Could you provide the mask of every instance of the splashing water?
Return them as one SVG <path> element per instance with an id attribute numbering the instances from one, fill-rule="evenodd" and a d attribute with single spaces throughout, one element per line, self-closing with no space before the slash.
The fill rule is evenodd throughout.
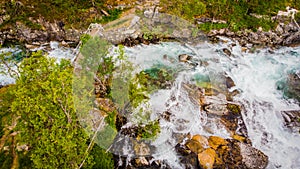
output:
<path id="1" fill-rule="evenodd" d="M 252 53 L 244 53 L 239 45 L 230 41 L 225 44 L 213 44 L 206 43 L 195 46 L 171 42 L 166 42 L 155 45 L 139 46 L 129 48 L 125 48 L 125 52 L 129 59 L 135 66 L 137 72 L 147 69 L 156 64 L 162 64 L 170 66 L 176 70 L 176 77 L 171 88 L 159 90 L 151 94 L 150 101 L 152 111 L 156 117 L 160 118 L 161 131 L 159 136 L 150 144 L 156 148 L 152 156 L 156 159 L 166 161 L 173 168 L 183 168 L 179 161 L 175 151 L 175 146 L 178 142 L 178 134 L 198 134 L 207 136 L 214 135 L 220 136 L 224 138 L 230 138 L 230 133 L 222 126 L 215 122 L 208 121 L 207 115 L 199 110 L 199 106 L 192 101 L 188 93 L 184 88 L 184 84 L 194 84 L 197 77 L 208 76 L 212 83 L 224 83 L 221 76 L 217 75 L 225 72 L 234 82 L 236 86 L 229 90 L 237 89 L 241 92 L 233 98 L 235 102 L 240 102 L 243 106 L 242 116 L 248 131 L 248 135 L 254 147 L 264 152 L 269 158 L 269 163 L 268 168 L 296 168 L 300 166 L 300 134 L 291 132 L 284 126 L 284 122 L 280 112 L 290 110 L 300 110 L 299 104 L 294 100 L 284 98 L 283 92 L 277 89 L 277 83 L 285 80 L 290 72 L 296 70 L 300 70 L 300 48 L 290 48 L 286 47 L 270 52 L 270 49 L 262 49 Z M 188 54 L 192 56 L 194 61 L 201 64 L 193 65 L 179 62 L 177 56 L 181 54 Z M 226 55 L 221 49 L 228 48 L 232 51 L 230 56 Z M 166 111 L 171 115 L 169 119 L 161 118 Z M 204 62 L 207 62 L 206 66 L 202 66 Z"/>
<path id="2" fill-rule="evenodd" d="M 35 52 L 41 50 L 46 51 L 48 57 L 57 59 L 58 62 L 62 59 L 72 60 L 74 58 L 73 49 L 67 47 L 63 47 L 59 46 L 59 43 L 55 41 L 51 41 L 49 45 L 50 45 L 50 49 L 46 49 L 46 45 L 41 45 L 40 47 L 32 49 L 29 51 Z M 14 47 L 4 48 L 0 48 L 0 54 L 6 53 L 10 53 L 15 59 L 16 65 L 17 63 L 18 65 L 25 55 L 24 52 L 20 46 L 16 46 Z M 8 70 L 6 66 L 1 63 L 0 64 L 0 72 L 6 72 L 0 74 L 0 85 L 6 85 L 15 83 L 15 79 L 8 74 L 7 75 Z M 8 62 L 8 67 L 9 65 L 11 69 L 16 70 L 17 70 L 17 67 L 12 63 Z"/>

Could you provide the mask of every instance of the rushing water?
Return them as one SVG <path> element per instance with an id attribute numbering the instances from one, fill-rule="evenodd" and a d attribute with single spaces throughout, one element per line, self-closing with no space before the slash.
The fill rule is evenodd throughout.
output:
<path id="1" fill-rule="evenodd" d="M 196 76 L 207 75 L 211 83 L 225 83 L 221 78 L 220 74 L 225 73 L 232 78 L 236 86 L 230 90 L 238 89 L 241 93 L 234 97 L 234 101 L 243 105 L 242 116 L 248 131 L 248 135 L 252 142 L 254 147 L 264 152 L 269 158 L 269 163 L 268 168 L 300 168 L 300 134 L 291 132 L 284 127 L 284 122 L 280 111 L 291 110 L 300 110 L 299 104 L 294 100 L 285 98 L 282 91 L 278 90 L 278 84 L 286 80 L 289 73 L 300 69 L 300 48 L 291 48 L 285 47 L 272 51 L 269 49 L 260 49 L 253 53 L 243 52 L 239 45 L 230 41 L 225 44 L 212 44 L 206 43 L 195 46 L 183 45 L 178 43 L 168 42 L 155 45 L 141 46 L 126 48 L 126 53 L 129 57 L 129 60 L 134 63 L 137 71 L 144 70 L 158 63 L 170 66 L 178 71 L 176 79 L 171 88 L 157 91 L 151 95 L 150 103 L 152 112 L 155 112 L 153 116 L 160 117 L 166 111 L 170 112 L 171 116 L 169 121 L 162 119 L 160 120 L 161 132 L 157 139 L 150 144 L 156 148 L 153 155 L 156 159 L 167 161 L 174 168 L 182 168 L 176 155 L 174 148 L 177 143 L 175 133 L 182 133 L 199 134 L 207 136 L 214 135 L 220 136 L 224 138 L 230 138 L 230 135 L 225 128 L 209 120 L 205 113 L 201 112 L 198 105 L 192 102 L 187 93 L 182 86 L 187 83 L 195 83 Z M 178 55 L 187 54 L 192 55 L 195 62 L 207 62 L 206 67 L 202 64 L 194 65 L 178 62 Z M 224 47 L 230 49 L 232 53 L 230 57 L 223 52 Z"/>
<path id="2" fill-rule="evenodd" d="M 44 44 L 39 47 L 30 50 L 31 52 L 35 52 L 36 51 L 41 50 L 47 53 L 48 57 L 55 58 L 59 61 L 61 59 L 69 59 L 69 60 L 73 59 L 74 55 L 73 54 L 73 49 L 65 47 L 60 46 L 58 42 L 54 41 L 52 41 L 48 44 Z M 8 65 L 11 69 L 16 70 L 17 68 L 15 64 L 19 64 L 22 59 L 27 55 L 25 53 L 20 46 L 14 46 L 16 47 L 0 48 L 0 54 L 4 53 L 8 53 L 10 54 L 6 57 L 13 57 L 14 59 L 14 63 L 12 63 L 8 62 Z M 0 85 L 5 85 L 15 83 L 15 79 L 13 78 L 8 74 L 7 75 L 8 70 L 6 66 L 4 66 L 1 62 L 0 67 L 0 72 L 6 72 L 5 74 L 1 73 L 0 76 Z"/>
<path id="3" fill-rule="evenodd" d="M 157 138 L 149 143 L 155 148 L 151 153 L 154 158 L 160 160 L 165 161 L 173 168 L 182 168 L 175 151 L 175 146 L 178 142 L 178 135 L 190 133 L 191 135 L 198 134 L 206 136 L 214 135 L 226 138 L 230 138 L 230 134 L 225 127 L 208 118 L 206 114 L 199 109 L 199 105 L 192 100 L 188 93 L 184 88 L 185 84 L 195 84 L 200 79 L 204 77 L 208 78 L 210 82 L 216 84 L 225 83 L 220 74 L 225 74 L 232 78 L 236 86 L 229 90 L 240 90 L 240 93 L 234 97 L 233 101 L 243 105 L 242 115 L 248 131 L 248 135 L 252 142 L 254 147 L 264 152 L 269 158 L 269 163 L 268 168 L 299 168 L 300 164 L 300 133 L 293 133 L 284 126 L 284 122 L 280 111 L 293 110 L 300 110 L 299 103 L 292 99 L 287 99 L 283 96 L 283 92 L 278 89 L 278 85 L 285 81 L 289 73 L 300 69 L 300 47 L 292 48 L 284 47 L 271 51 L 268 49 L 260 49 L 254 53 L 242 52 L 242 48 L 237 44 L 230 41 L 226 43 L 215 44 L 205 43 L 194 46 L 187 45 L 174 42 L 166 42 L 154 45 L 141 45 L 129 48 L 125 48 L 125 53 L 133 64 L 136 72 L 150 68 L 154 65 L 166 65 L 174 70 L 176 77 L 171 87 L 163 90 L 159 90 L 151 95 L 149 103 L 152 112 L 151 119 L 160 118 L 161 131 Z M 72 59 L 72 50 L 59 47 L 57 43 L 53 42 L 50 46 L 49 56 L 54 57 Z M 129 157 L 133 157 L 133 150 L 127 144 L 129 139 L 125 140 L 119 149 L 123 155 Z M 177 56 L 181 54 L 188 54 L 194 57 L 191 61 L 199 64 L 180 63 Z M 1 84 L 13 83 L 14 80 L 5 76 L 0 76 Z M 167 110 L 171 115 L 169 120 L 161 118 L 164 114 Z M 226 55 L 223 51 L 224 47 L 231 50 L 231 56 Z"/>

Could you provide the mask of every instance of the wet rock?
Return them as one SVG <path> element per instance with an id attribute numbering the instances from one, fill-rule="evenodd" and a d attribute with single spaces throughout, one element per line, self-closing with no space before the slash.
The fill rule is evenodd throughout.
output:
<path id="1" fill-rule="evenodd" d="M 149 156 L 150 154 L 150 149 L 148 145 L 143 142 L 134 142 L 134 151 L 137 156 Z"/>
<path id="2" fill-rule="evenodd" d="M 231 103 L 227 103 L 227 108 L 229 112 L 228 114 L 221 117 L 221 121 L 232 134 L 232 138 L 233 137 L 240 141 L 242 140 L 246 142 L 250 143 L 250 141 L 251 140 L 247 139 L 248 135 L 247 129 L 242 117 L 241 112 L 241 108 L 239 105 Z"/>
<path id="3" fill-rule="evenodd" d="M 287 86 L 284 92 L 285 95 L 289 97 L 297 99 L 300 103 L 300 71 L 297 71 L 297 72 L 289 74 L 287 81 Z"/>
<path id="4" fill-rule="evenodd" d="M 208 145 L 208 139 L 205 137 L 201 135 L 197 135 L 199 134 L 195 135 L 192 137 L 192 140 L 199 142 L 203 147 L 207 147 Z"/>
<path id="5" fill-rule="evenodd" d="M 229 49 L 225 48 L 222 49 L 224 53 L 228 56 L 231 56 L 231 51 Z"/>
<path id="6" fill-rule="evenodd" d="M 228 113 L 227 107 L 226 104 L 211 104 L 204 106 L 204 110 L 209 114 L 217 115 L 220 116 L 227 115 Z"/>
<path id="7" fill-rule="evenodd" d="M 170 122 L 171 115 L 173 115 L 168 111 L 167 111 L 163 112 L 163 114 L 161 116 L 162 118 L 169 122 Z"/>
<path id="8" fill-rule="evenodd" d="M 287 38 L 283 41 L 283 45 L 292 46 L 299 45 L 300 43 L 300 31 L 296 32 L 292 34 Z"/>
<path id="9" fill-rule="evenodd" d="M 212 169 L 215 161 L 216 155 L 216 154 L 215 150 L 214 150 L 210 148 L 207 149 L 202 152 L 198 154 L 198 159 L 201 166 L 205 169 Z"/>
<path id="10" fill-rule="evenodd" d="M 242 161 L 242 157 L 240 151 L 240 149 L 236 141 L 228 139 L 226 140 L 227 144 L 225 145 L 219 146 L 216 151 L 217 153 L 216 161 L 214 167 L 215 168 L 246 168 L 245 164 Z"/>
<path id="11" fill-rule="evenodd" d="M 139 167 L 144 166 L 148 166 L 149 165 L 149 161 L 144 157 L 140 157 L 136 159 L 135 160 L 136 165 L 135 166 Z"/>
<path id="12" fill-rule="evenodd" d="M 199 142 L 194 140 L 188 140 L 186 144 L 185 144 L 188 149 L 197 154 L 202 152 L 204 149 L 203 145 Z"/>
<path id="13" fill-rule="evenodd" d="M 296 132 L 300 132 L 300 111 L 285 111 L 281 112 L 281 113 L 284 119 L 284 125 L 292 130 Z"/>
<path id="14" fill-rule="evenodd" d="M 183 164 L 184 168 L 199 168 L 197 154 L 188 149 L 185 145 L 179 144 L 178 143 L 175 147 L 175 149 L 179 156 L 180 163 Z"/>
<path id="15" fill-rule="evenodd" d="M 181 62 L 186 62 L 192 59 L 192 56 L 186 54 L 182 54 L 178 56 L 178 60 Z"/>
<path id="16" fill-rule="evenodd" d="M 119 113 L 117 113 L 116 118 L 116 124 L 115 122 L 117 131 L 121 131 L 123 125 L 124 126 L 127 122 L 127 118 Z"/>
<path id="17" fill-rule="evenodd" d="M 209 146 L 215 150 L 219 147 L 225 145 L 229 144 L 228 143 L 226 140 L 220 137 L 216 136 L 210 136 L 208 140 L 208 142 Z"/>
<path id="18" fill-rule="evenodd" d="M 257 149 L 248 145 L 249 144 L 239 143 L 240 150 L 241 152 L 242 160 L 247 168 L 263 169 L 267 167 L 268 163 L 268 158 L 264 153 Z"/>
<path id="19" fill-rule="evenodd" d="M 234 81 L 228 76 L 227 75 L 225 79 L 226 83 L 226 87 L 229 89 L 232 87 L 236 86 L 235 85 Z"/>

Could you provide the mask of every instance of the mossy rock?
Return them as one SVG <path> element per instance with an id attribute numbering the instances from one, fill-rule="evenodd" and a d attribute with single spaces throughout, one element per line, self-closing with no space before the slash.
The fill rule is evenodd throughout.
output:
<path id="1" fill-rule="evenodd" d="M 236 115 L 240 115 L 241 113 L 241 107 L 239 105 L 235 104 L 228 103 L 227 105 L 227 109 L 228 109 L 230 113 L 232 113 Z"/>

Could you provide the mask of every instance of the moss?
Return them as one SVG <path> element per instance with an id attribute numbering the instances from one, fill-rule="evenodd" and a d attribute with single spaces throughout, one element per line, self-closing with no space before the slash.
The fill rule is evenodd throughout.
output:
<path id="1" fill-rule="evenodd" d="M 83 34 L 80 36 L 81 46 L 85 45 L 87 41 L 91 39 L 91 36 L 88 34 Z"/>
<path id="2" fill-rule="evenodd" d="M 110 169 L 115 168 L 114 166 L 113 155 L 97 145 L 94 145 L 90 153 L 93 157 L 94 161 L 94 165 L 93 165 L 92 169 Z"/>
<path id="3" fill-rule="evenodd" d="M 229 26 L 228 24 L 220 23 L 202 23 L 204 24 L 199 24 L 198 27 L 199 29 L 204 31 L 206 32 L 210 32 L 208 31 L 213 30 L 217 29 L 218 30 L 223 28 L 227 28 Z"/>
<path id="4" fill-rule="evenodd" d="M 114 129 L 116 129 L 116 120 L 117 112 L 115 111 L 110 112 L 106 113 L 109 115 L 105 118 L 106 123 L 111 127 Z"/>
<path id="5" fill-rule="evenodd" d="M 0 168 L 11 168 L 12 162 L 13 162 L 13 158 L 11 154 L 9 152 L 5 152 L 4 151 L 0 152 Z"/>
<path id="6" fill-rule="evenodd" d="M 160 128 L 159 121 L 157 120 L 155 121 L 150 122 L 144 126 L 139 125 L 137 133 L 137 138 L 148 139 L 152 139 L 156 137 L 159 132 L 160 134 Z"/>
<path id="7" fill-rule="evenodd" d="M 227 106 L 227 108 L 231 113 L 236 114 L 240 114 L 241 113 L 241 109 L 239 105 L 233 104 L 228 103 Z"/>
<path id="8" fill-rule="evenodd" d="M 18 156 L 19 168 L 22 169 L 29 169 L 33 168 L 33 163 L 30 158 L 30 156 L 28 152 L 18 152 Z"/>

